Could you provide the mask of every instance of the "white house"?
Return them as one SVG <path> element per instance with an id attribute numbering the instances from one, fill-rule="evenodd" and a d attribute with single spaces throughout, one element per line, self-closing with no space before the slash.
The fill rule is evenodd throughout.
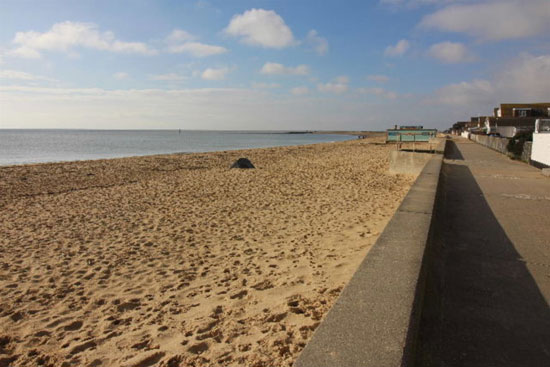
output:
<path id="1" fill-rule="evenodd" d="M 550 119 L 538 119 L 536 122 L 535 131 L 533 134 L 533 139 L 531 155 L 531 161 L 535 161 L 534 162 L 536 166 L 546 167 L 550 167 Z"/>
<path id="2" fill-rule="evenodd" d="M 511 138 L 521 132 L 526 131 L 534 131 L 536 118 L 530 117 L 502 117 L 498 118 L 490 117 L 485 118 L 485 128 L 487 134 L 496 133 L 503 137 Z"/>

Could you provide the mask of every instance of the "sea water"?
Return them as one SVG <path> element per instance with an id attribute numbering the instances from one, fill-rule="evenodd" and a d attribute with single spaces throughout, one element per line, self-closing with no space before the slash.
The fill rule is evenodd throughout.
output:
<path id="1" fill-rule="evenodd" d="M 174 153 L 192 153 L 281 146 L 301 145 L 337 141 L 350 140 L 351 136 L 339 135 L 254 131 L 204 131 L 172 130 L 44 130 L 26 130 L 0 129 L 0 165 L 83 160 Z"/>

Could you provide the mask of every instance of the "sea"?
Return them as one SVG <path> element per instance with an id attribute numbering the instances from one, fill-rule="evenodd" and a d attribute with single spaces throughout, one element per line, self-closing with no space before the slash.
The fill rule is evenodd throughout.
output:
<path id="1" fill-rule="evenodd" d="M 354 137 L 343 135 L 321 134 L 275 131 L 212 131 L 168 130 L 75 130 L 53 129 L 0 129 L 0 166 L 37 163 L 100 159 L 174 153 L 193 153 L 284 146 L 290 146 L 349 140 Z"/>

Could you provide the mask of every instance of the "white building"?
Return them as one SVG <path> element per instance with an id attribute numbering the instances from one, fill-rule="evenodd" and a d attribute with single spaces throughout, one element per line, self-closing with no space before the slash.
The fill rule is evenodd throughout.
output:
<path id="1" fill-rule="evenodd" d="M 550 167 L 550 119 L 536 119 L 535 130 L 533 134 L 533 139 L 531 155 L 531 161 L 534 161 L 535 165 L 545 167 Z"/>
<path id="2" fill-rule="evenodd" d="M 485 120 L 485 128 L 487 134 L 498 133 L 502 137 L 512 138 L 521 132 L 528 131 L 534 131 L 536 118 L 530 117 L 523 117 L 499 118 L 487 117 Z"/>

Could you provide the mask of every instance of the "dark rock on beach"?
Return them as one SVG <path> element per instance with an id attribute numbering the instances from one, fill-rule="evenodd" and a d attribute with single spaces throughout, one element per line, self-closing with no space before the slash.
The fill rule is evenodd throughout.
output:
<path id="1" fill-rule="evenodd" d="M 240 158 L 235 162 L 234 162 L 232 166 L 229 168 L 240 168 L 242 169 L 255 168 L 253 164 L 246 158 Z"/>

